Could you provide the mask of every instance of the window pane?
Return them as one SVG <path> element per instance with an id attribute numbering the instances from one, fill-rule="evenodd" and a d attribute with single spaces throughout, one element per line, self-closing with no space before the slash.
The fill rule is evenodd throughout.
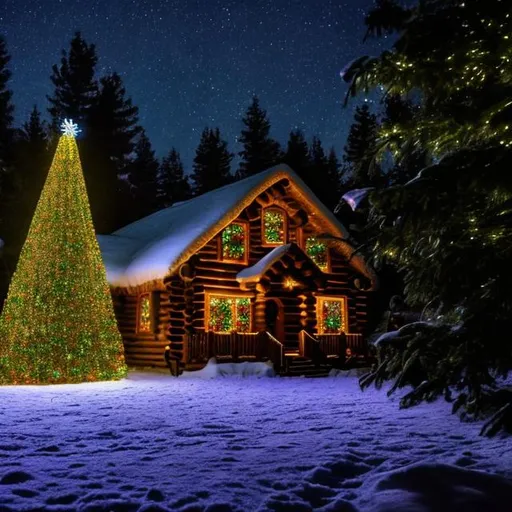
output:
<path id="1" fill-rule="evenodd" d="M 245 230 L 243 225 L 234 223 L 223 230 L 222 235 L 222 253 L 223 259 L 238 260 L 244 260 L 245 256 Z"/>
<path id="2" fill-rule="evenodd" d="M 343 314 L 342 300 L 321 300 L 321 331 L 326 334 L 331 333 L 338 333 L 345 330 L 345 324 Z"/>
<path id="3" fill-rule="evenodd" d="M 234 302 L 232 298 L 224 297 L 210 297 L 209 318 L 208 329 L 217 332 L 228 332 L 232 331 L 234 327 L 233 314 L 233 308 Z"/>
<path id="4" fill-rule="evenodd" d="M 139 317 L 139 331 L 148 332 L 151 330 L 151 312 L 150 299 L 149 295 L 145 295 L 140 298 Z"/>
<path id="5" fill-rule="evenodd" d="M 309 237 L 306 241 L 306 253 L 322 271 L 327 271 L 328 265 L 327 247 L 324 243 L 320 242 L 314 237 Z"/>
<path id="6" fill-rule="evenodd" d="M 283 212 L 276 210 L 265 210 L 264 215 L 264 243 L 271 244 L 284 244 L 285 240 L 285 221 Z"/>
<path id="7" fill-rule="evenodd" d="M 236 298 L 236 332 L 250 332 L 250 298 Z"/>

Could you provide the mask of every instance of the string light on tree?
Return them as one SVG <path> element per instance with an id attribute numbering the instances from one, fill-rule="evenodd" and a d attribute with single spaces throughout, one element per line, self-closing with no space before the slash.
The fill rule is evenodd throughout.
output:
<path id="1" fill-rule="evenodd" d="M 70 119 L 62 123 L 63 134 L 59 141 L 54 158 L 13 277 L 0 319 L 0 384 L 33 384 L 75 382 L 116 379 L 126 375 L 122 341 L 117 325 L 105 270 L 96 238 L 75 137 L 80 130 Z"/>

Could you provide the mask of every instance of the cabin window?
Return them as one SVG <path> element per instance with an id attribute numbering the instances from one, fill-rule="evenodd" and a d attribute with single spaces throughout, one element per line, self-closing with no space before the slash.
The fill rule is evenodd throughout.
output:
<path id="1" fill-rule="evenodd" d="M 343 332 L 348 332 L 347 309 L 347 305 L 346 298 L 324 298 L 320 297 L 317 301 L 317 316 L 318 334 L 337 334 Z"/>
<path id="2" fill-rule="evenodd" d="M 305 251 L 311 259 L 322 271 L 327 272 L 328 270 L 328 249 L 325 243 L 320 242 L 314 237 L 307 237 L 305 245 Z"/>
<path id="3" fill-rule="evenodd" d="M 223 260 L 241 262 L 246 262 L 247 258 L 248 246 L 247 228 L 246 224 L 239 222 L 232 223 L 222 231 L 221 238 L 221 259 Z"/>
<path id="4" fill-rule="evenodd" d="M 267 245 L 283 245 L 286 241 L 286 214 L 283 210 L 276 208 L 268 208 L 264 210 L 263 217 L 263 224 L 262 228 L 263 232 L 263 243 Z"/>
<path id="5" fill-rule="evenodd" d="M 145 294 L 139 297 L 138 318 L 138 332 L 151 332 L 151 300 L 149 294 Z"/>
<path id="6" fill-rule="evenodd" d="M 251 326 L 251 307 L 250 298 L 246 297 L 225 296 L 209 295 L 207 303 L 208 307 L 206 320 L 207 330 L 222 333 L 230 332 L 234 331 L 243 333 L 250 332 Z"/>

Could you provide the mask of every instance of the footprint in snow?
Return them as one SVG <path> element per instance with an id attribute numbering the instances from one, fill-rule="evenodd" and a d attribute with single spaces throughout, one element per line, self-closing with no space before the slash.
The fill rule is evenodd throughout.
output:
<path id="1" fill-rule="evenodd" d="M 10 484 L 14 484 L 23 483 L 35 479 L 32 475 L 23 471 L 12 471 L 14 472 L 9 472 L 4 475 L 0 480 L 0 484 L 6 485 Z"/>

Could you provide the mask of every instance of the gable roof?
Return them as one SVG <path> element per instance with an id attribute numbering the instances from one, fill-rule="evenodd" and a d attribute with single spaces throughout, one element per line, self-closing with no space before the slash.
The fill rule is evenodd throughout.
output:
<path id="1" fill-rule="evenodd" d="M 237 281 L 241 282 L 257 280 L 276 262 L 280 259 L 291 249 L 292 245 L 291 243 L 283 245 L 274 248 L 269 253 L 259 260 L 256 264 L 246 268 L 239 272 L 236 277 Z"/>
<path id="2" fill-rule="evenodd" d="M 344 240 L 349 240 L 349 233 L 328 208 L 322 204 L 307 185 L 286 165 L 282 164 L 250 177 L 233 183 L 159 211 L 126 226 L 109 235 L 98 235 L 98 240 L 107 272 L 107 279 L 112 286 L 119 287 L 137 286 L 150 281 L 160 280 L 175 270 L 234 219 L 262 193 L 271 186 L 283 179 L 289 179 L 293 193 L 313 212 L 321 216 L 330 234 Z M 350 262 L 357 270 L 374 281 L 374 273 L 359 256 L 354 256 Z M 353 248 L 346 242 L 347 256 L 353 254 Z"/>
<path id="3" fill-rule="evenodd" d="M 307 262 L 310 270 L 309 275 L 314 274 L 314 278 L 322 278 L 324 274 L 321 270 L 301 248 L 295 243 L 290 243 L 276 247 L 263 257 L 255 264 L 240 271 L 236 276 L 236 280 L 242 285 L 259 282 L 264 275 L 278 262 L 289 255 L 295 260 L 300 259 L 302 264 Z"/>

